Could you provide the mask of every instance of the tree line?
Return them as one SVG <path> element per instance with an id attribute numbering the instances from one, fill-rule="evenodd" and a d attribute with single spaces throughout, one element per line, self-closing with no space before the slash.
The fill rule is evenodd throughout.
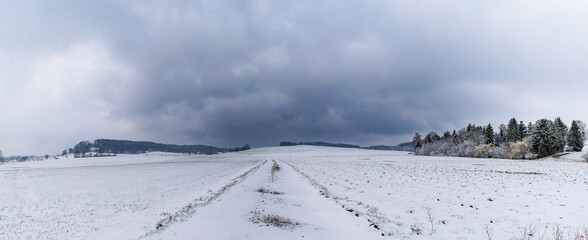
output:
<path id="1" fill-rule="evenodd" d="M 192 154 L 216 154 L 222 152 L 229 152 L 242 151 L 250 149 L 250 145 L 246 144 L 241 147 L 227 148 L 221 148 L 204 145 L 184 145 L 166 144 L 143 141 L 115 140 L 110 139 L 97 139 L 92 142 L 88 141 L 81 141 L 72 148 L 63 150 L 62 155 L 72 154 L 76 157 L 88 157 L 111 156 L 121 153 L 130 154 L 135 154 L 155 151 Z"/>
<path id="2" fill-rule="evenodd" d="M 437 156 L 449 156 L 495 158 L 531 159 L 549 156 L 558 152 L 569 151 L 582 151 L 586 137 L 585 129 L 587 125 L 579 120 L 573 120 L 569 129 L 558 116 L 555 120 L 539 119 L 534 124 L 529 122 L 526 126 L 522 121 L 518 122 L 514 117 L 509 120 L 508 124 L 501 124 L 496 132 L 491 124 L 484 126 L 477 126 L 470 123 L 468 126 L 458 131 L 447 131 L 442 135 L 432 132 L 423 137 L 417 132 L 413 138 L 413 151 L 416 155 Z"/>

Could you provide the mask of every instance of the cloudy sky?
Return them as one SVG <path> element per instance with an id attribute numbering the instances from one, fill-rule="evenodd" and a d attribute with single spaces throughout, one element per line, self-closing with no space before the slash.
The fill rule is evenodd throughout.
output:
<path id="1" fill-rule="evenodd" d="M 5 155 L 58 153 L 80 141 L 101 138 L 144 140 L 169 143 L 238 146 L 248 143 L 255 147 L 272 146 L 284 140 L 345 142 L 366 145 L 384 144 L 391 145 L 410 140 L 415 132 L 441 131 L 463 127 L 468 123 L 497 125 L 514 116 L 526 122 L 561 116 L 568 125 L 574 119 L 588 120 L 588 4 L 584 1 L 472 1 L 468 0 L 432 1 L 329 1 L 252 0 L 248 1 L 24 1 L 3 2 L 0 13 L 0 147 Z"/>

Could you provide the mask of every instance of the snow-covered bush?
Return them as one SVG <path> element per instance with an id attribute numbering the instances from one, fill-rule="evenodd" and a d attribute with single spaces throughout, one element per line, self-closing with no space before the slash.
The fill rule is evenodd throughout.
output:
<path id="1" fill-rule="evenodd" d="M 415 152 L 415 154 L 419 155 L 430 156 L 445 156 L 449 155 L 453 152 L 457 152 L 454 150 L 455 146 L 451 141 L 438 140 L 438 141 L 430 143 L 426 143 L 421 146 L 423 147 L 418 148 Z"/>
<path id="2" fill-rule="evenodd" d="M 474 157 L 481 158 L 489 158 L 493 155 L 491 155 L 491 151 L 493 146 L 493 144 L 481 144 L 483 145 L 476 146 L 474 152 Z"/>
<path id="3" fill-rule="evenodd" d="M 502 144 L 491 148 L 491 157 L 494 158 L 498 158 L 503 159 L 507 158 L 510 154 L 511 150 L 508 146 Z"/>
<path id="4" fill-rule="evenodd" d="M 533 152 L 529 152 L 525 153 L 525 159 L 534 159 L 538 158 L 538 154 L 532 153 Z"/>
<path id="5" fill-rule="evenodd" d="M 425 144 L 415 152 L 417 155 L 430 156 L 433 151 L 434 153 L 435 148 L 436 147 L 432 145 L 434 144 Z"/>
<path id="6" fill-rule="evenodd" d="M 443 143 L 439 141 L 435 142 L 432 143 L 428 144 L 426 144 L 430 146 L 431 150 L 429 153 L 430 156 L 442 156 L 444 155 L 442 150 L 441 147 Z"/>
<path id="7" fill-rule="evenodd" d="M 440 153 L 445 156 L 450 156 L 454 154 L 456 146 L 452 141 L 445 141 L 447 142 L 442 143 L 439 150 Z"/>
<path id="8" fill-rule="evenodd" d="M 524 138 L 522 141 L 518 141 L 513 143 L 510 143 L 510 155 L 509 157 L 513 159 L 524 159 L 527 152 L 528 154 L 529 150 L 529 142 L 528 138 Z"/>
<path id="9" fill-rule="evenodd" d="M 473 157 L 476 146 L 476 145 L 474 142 L 467 140 L 462 143 L 463 144 L 458 145 L 458 152 L 460 157 Z"/>

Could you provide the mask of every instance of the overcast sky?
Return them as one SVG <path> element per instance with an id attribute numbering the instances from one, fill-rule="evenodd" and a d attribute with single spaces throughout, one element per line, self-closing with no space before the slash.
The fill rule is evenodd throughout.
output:
<path id="1" fill-rule="evenodd" d="M 6 155 L 35 154 L 56 154 L 80 141 L 101 138 L 140 140 L 182 144 L 204 144 L 225 147 L 248 143 L 254 147 L 273 146 L 284 140 L 345 142 L 366 145 L 384 144 L 391 145 L 411 140 L 413 133 L 459 129 L 471 122 L 477 125 L 506 123 L 513 116 L 526 122 L 559 116 L 569 125 L 573 119 L 588 120 L 588 3 L 584 1 L 473 1 L 469 0 L 425 1 L 304 1 L 277 0 L 241 1 L 25 1 L 3 2 L 0 12 L 0 147 Z"/>

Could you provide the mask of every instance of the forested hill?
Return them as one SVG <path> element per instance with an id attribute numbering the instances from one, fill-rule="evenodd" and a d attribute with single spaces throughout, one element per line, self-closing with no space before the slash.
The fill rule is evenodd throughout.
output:
<path id="1" fill-rule="evenodd" d="M 299 145 L 322 146 L 330 147 L 351 148 L 359 148 L 377 150 L 384 150 L 403 151 L 407 151 L 411 152 L 413 150 L 412 146 L 412 142 L 408 142 L 399 144 L 395 146 L 389 146 L 381 145 L 365 147 L 362 147 L 358 145 L 339 143 L 316 142 L 291 142 L 285 141 L 280 143 L 280 146 L 292 146 Z"/>
<path id="2" fill-rule="evenodd" d="M 213 147 L 214 146 L 198 145 L 182 145 L 166 144 L 143 141 L 113 140 L 111 139 L 97 139 L 92 143 L 85 141 L 79 143 L 72 149 L 69 151 L 89 152 L 91 148 L 102 148 L 105 153 L 137 153 L 153 151 L 180 153 L 193 153 L 197 152 L 204 153 L 215 153 L 228 151 L 229 149 Z"/>
<path id="3" fill-rule="evenodd" d="M 285 141 L 280 143 L 280 146 L 293 146 L 300 145 L 319 146 L 333 147 L 346 148 L 361 148 L 361 147 L 357 145 L 338 143 L 316 142 L 300 142 L 298 143 L 294 142 L 289 142 Z"/>
<path id="4" fill-rule="evenodd" d="M 403 151 L 412 152 L 413 150 L 412 142 L 404 142 L 406 143 L 401 143 L 395 146 L 388 146 L 380 145 L 367 147 L 367 149 L 380 150 L 386 150 L 399 151 Z"/>

